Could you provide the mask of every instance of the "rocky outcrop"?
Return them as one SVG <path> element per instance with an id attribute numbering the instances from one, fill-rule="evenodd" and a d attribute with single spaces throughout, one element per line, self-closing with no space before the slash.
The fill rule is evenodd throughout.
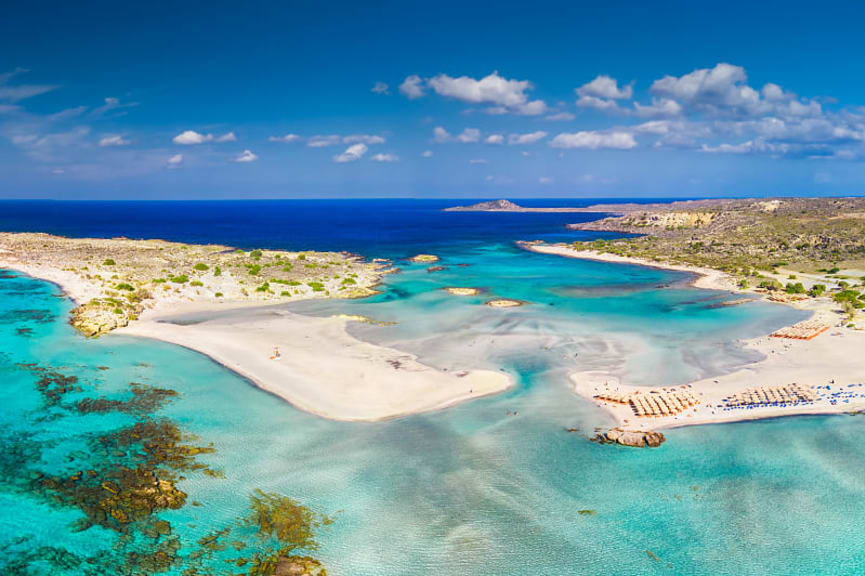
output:
<path id="1" fill-rule="evenodd" d="M 603 444 L 611 444 L 613 443 L 633 447 L 648 447 L 653 448 L 658 447 L 665 441 L 665 437 L 661 432 L 630 430 L 627 430 L 617 427 L 603 433 L 598 434 L 591 440 Z"/>
<path id="2" fill-rule="evenodd" d="M 130 308 L 128 303 L 110 299 L 95 299 L 77 307 L 71 312 L 70 324 L 86 336 L 95 338 L 116 329 L 128 325 L 131 319 L 136 318 L 136 311 Z"/>
<path id="3" fill-rule="evenodd" d="M 418 254 L 408 259 L 412 262 L 417 263 L 434 263 L 439 261 L 439 257 L 435 255 L 431 254 Z"/>

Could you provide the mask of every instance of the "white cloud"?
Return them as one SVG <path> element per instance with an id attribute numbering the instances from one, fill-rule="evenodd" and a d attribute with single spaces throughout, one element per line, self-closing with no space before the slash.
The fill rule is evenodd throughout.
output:
<path id="1" fill-rule="evenodd" d="M 577 105 L 581 107 L 588 107 L 601 110 L 611 110 L 619 108 L 616 100 L 631 99 L 633 95 L 633 87 L 630 85 L 619 87 L 616 79 L 606 75 L 599 75 L 590 82 L 579 87 L 575 91 L 578 96 Z"/>
<path id="2" fill-rule="evenodd" d="M 421 156 L 424 158 L 429 158 L 433 157 L 433 152 L 430 150 L 426 150 L 422 152 Z"/>
<path id="3" fill-rule="evenodd" d="M 377 80 L 371 89 L 371 92 L 378 94 L 382 94 L 386 95 L 390 93 L 388 84 Z"/>
<path id="4" fill-rule="evenodd" d="M 733 145 L 724 143 L 717 146 L 711 146 L 704 144 L 700 147 L 700 152 L 713 153 L 743 154 L 752 153 L 784 154 L 790 151 L 790 146 L 786 144 L 776 144 L 760 139 L 756 139 Z"/>
<path id="5" fill-rule="evenodd" d="M 451 137 L 450 133 L 441 126 L 437 126 L 433 129 L 434 141 L 438 143 L 444 143 L 450 141 Z"/>
<path id="6" fill-rule="evenodd" d="M 241 163 L 248 163 L 256 161 L 259 157 L 247 149 L 241 153 L 233 159 L 234 162 Z"/>
<path id="7" fill-rule="evenodd" d="M 302 138 L 299 135 L 291 133 L 280 136 L 270 136 L 267 141 L 273 142 L 290 143 L 298 141 Z"/>
<path id="8" fill-rule="evenodd" d="M 489 162 L 485 159 L 470 159 L 468 164 L 477 165 L 484 165 L 488 163 Z"/>
<path id="9" fill-rule="evenodd" d="M 423 87 L 423 80 L 417 75 L 411 75 L 406 77 L 402 84 L 400 85 L 399 90 L 401 93 L 410 99 L 416 99 L 425 95 Z"/>
<path id="10" fill-rule="evenodd" d="M 371 161 L 386 163 L 398 162 L 399 158 L 398 156 L 390 153 L 378 153 L 370 157 Z"/>
<path id="11" fill-rule="evenodd" d="M 318 148 L 346 144 L 363 143 L 369 145 L 381 144 L 386 142 L 385 138 L 379 135 L 363 134 L 354 134 L 342 136 L 338 134 L 320 135 L 313 136 L 308 140 L 307 145 L 309 147 Z"/>
<path id="12" fill-rule="evenodd" d="M 342 142 L 348 144 L 360 142 L 370 145 L 381 144 L 386 141 L 384 137 L 378 135 L 360 134 L 354 134 L 343 137 Z"/>
<path id="13" fill-rule="evenodd" d="M 453 77 L 443 74 L 431 78 L 426 82 L 432 90 L 441 96 L 475 104 L 488 104 L 492 106 L 487 110 L 493 114 L 512 113 L 527 115 L 537 115 L 546 112 L 546 104 L 541 100 L 530 101 L 527 93 L 533 89 L 531 82 L 506 79 L 495 72 L 479 80 L 467 76 Z"/>
<path id="14" fill-rule="evenodd" d="M 109 147 L 124 146 L 128 145 L 132 142 L 126 139 L 125 139 L 120 135 L 107 135 L 100 139 L 99 144 L 100 147 Z"/>
<path id="15" fill-rule="evenodd" d="M 562 111 L 564 112 L 560 112 L 546 116 L 544 120 L 553 121 L 571 121 L 575 119 L 575 115 L 572 113 Z"/>
<path id="16" fill-rule="evenodd" d="M 232 142 L 238 140 L 233 132 L 229 132 L 215 138 L 212 134 L 202 134 L 192 130 L 186 130 L 173 138 L 172 140 L 175 144 L 186 145 L 196 145 L 214 141 L 219 143 Z"/>
<path id="17" fill-rule="evenodd" d="M 503 144 L 505 140 L 504 135 L 500 134 L 491 134 L 483 141 L 488 144 L 496 145 Z"/>
<path id="18" fill-rule="evenodd" d="M 192 130 L 186 130 L 173 138 L 173 142 L 176 144 L 185 145 L 195 145 L 205 143 L 213 140 L 213 135 L 209 134 L 205 135 Z"/>
<path id="19" fill-rule="evenodd" d="M 353 162 L 358 160 L 365 155 L 368 150 L 367 144 L 362 143 L 351 144 L 343 153 L 333 156 L 333 161 L 339 163 L 344 163 Z"/>
<path id="20" fill-rule="evenodd" d="M 638 102 L 634 102 L 634 108 L 637 115 L 645 117 L 666 116 L 676 116 L 682 113 L 682 106 L 674 100 L 667 98 L 652 98 L 651 104 L 646 105 L 642 105 Z"/>
<path id="21" fill-rule="evenodd" d="M 535 132 L 520 134 L 510 134 L 508 137 L 508 145 L 525 145 L 534 143 L 546 137 L 548 132 L 540 131 L 535 131 Z"/>
<path id="22" fill-rule="evenodd" d="M 0 74 L 0 102 L 4 102 L 13 104 L 17 102 L 55 90 L 58 86 L 50 85 L 28 85 L 22 84 L 12 86 L 8 85 L 9 81 L 21 74 L 27 73 L 29 70 L 22 68 L 17 68 L 10 72 Z"/>
<path id="23" fill-rule="evenodd" d="M 475 143 L 479 141 L 481 136 L 480 130 L 472 128 L 465 128 L 462 133 L 457 136 L 457 141 L 464 143 Z"/>
<path id="24" fill-rule="evenodd" d="M 594 131 L 582 131 L 574 133 L 562 133 L 558 135 L 550 142 L 550 146 L 558 148 L 564 148 L 599 149 L 604 148 L 624 150 L 634 148 L 637 144 L 632 133 L 621 131 L 606 132 Z"/>
<path id="25" fill-rule="evenodd" d="M 580 96 L 588 96 L 606 99 L 630 99 L 633 95 L 633 89 L 631 85 L 624 86 L 619 89 L 617 80 L 607 75 L 599 75 L 590 82 L 579 87 L 574 91 Z"/>
<path id="26" fill-rule="evenodd" d="M 326 147 L 340 144 L 342 139 L 339 135 L 316 135 L 309 138 L 306 146 L 314 148 Z"/>
<path id="27" fill-rule="evenodd" d="M 541 184 L 551 184 L 554 182 L 554 178 L 542 176 L 538 178 L 538 182 Z"/>
<path id="28" fill-rule="evenodd" d="M 174 168 L 178 167 L 182 164 L 184 159 L 183 154 L 175 154 L 168 159 L 167 164 L 169 168 Z"/>
<path id="29" fill-rule="evenodd" d="M 436 126 L 433 130 L 433 138 L 436 143 L 444 143 L 456 141 L 462 143 L 475 143 L 479 141 L 481 137 L 481 133 L 480 130 L 473 128 L 466 128 L 459 135 L 454 136 L 441 126 Z"/>

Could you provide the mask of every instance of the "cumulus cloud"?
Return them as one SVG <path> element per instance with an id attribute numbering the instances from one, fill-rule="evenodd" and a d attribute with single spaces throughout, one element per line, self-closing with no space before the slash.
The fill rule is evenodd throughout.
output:
<path id="1" fill-rule="evenodd" d="M 489 75 L 480 79 L 475 79 L 467 76 L 453 77 L 446 74 L 440 74 L 426 81 L 426 85 L 440 96 L 474 104 L 489 105 L 488 112 L 495 114 L 512 113 L 526 115 L 536 115 L 543 114 L 547 108 L 545 103 L 541 100 L 529 100 L 528 92 L 533 89 L 533 85 L 527 80 L 510 80 L 503 77 L 495 71 Z M 416 86 L 420 86 L 423 81 L 415 75 Z"/>
<path id="2" fill-rule="evenodd" d="M 616 79 L 606 75 L 600 75 L 591 81 L 575 89 L 578 99 L 576 104 L 581 107 L 586 107 L 601 110 L 611 110 L 618 109 L 617 100 L 622 100 L 631 99 L 633 95 L 633 88 L 631 84 L 620 88 Z"/>
<path id="3" fill-rule="evenodd" d="M 505 140 L 504 135 L 500 134 L 492 134 L 483 140 L 485 143 L 495 145 L 503 144 Z"/>
<path id="4" fill-rule="evenodd" d="M 172 140 L 175 144 L 184 145 L 196 145 L 214 141 L 219 143 L 232 142 L 238 140 L 233 132 L 229 132 L 215 138 L 213 134 L 204 134 L 191 130 L 186 130 L 173 138 Z"/>
<path id="5" fill-rule="evenodd" d="M 363 143 L 357 143 L 349 146 L 344 152 L 333 157 L 333 161 L 337 163 L 345 163 L 357 161 L 367 153 L 368 149 L 367 145 Z"/>
<path id="6" fill-rule="evenodd" d="M 178 167 L 182 164 L 184 159 L 183 154 L 175 154 L 168 159 L 167 164 L 169 168 L 174 168 Z"/>
<path id="7" fill-rule="evenodd" d="M 607 75 L 599 75 L 590 82 L 583 85 L 575 90 L 578 96 L 588 96 L 606 99 L 631 99 L 633 95 L 633 86 L 629 85 L 619 88 L 617 80 Z"/>
<path id="8" fill-rule="evenodd" d="M 377 80 L 371 89 L 371 92 L 378 94 L 382 94 L 386 95 L 390 93 L 388 84 Z"/>
<path id="9" fill-rule="evenodd" d="M 241 163 L 248 163 L 256 161 L 259 157 L 247 149 L 246 149 L 233 159 L 234 162 Z"/>
<path id="10" fill-rule="evenodd" d="M 433 157 L 434 153 L 430 150 L 426 150 L 422 152 L 421 155 L 424 158 L 429 158 Z"/>
<path id="11" fill-rule="evenodd" d="M 459 134 L 454 136 L 441 126 L 436 126 L 433 130 L 433 138 L 436 143 L 458 142 L 461 143 L 475 143 L 479 141 L 481 137 L 481 133 L 480 130 L 473 128 L 466 128 Z"/>
<path id="12" fill-rule="evenodd" d="M 423 80 L 417 75 L 411 75 L 405 78 L 398 91 L 410 99 L 415 99 L 423 97 L 425 94 L 423 87 Z"/>
<path id="13" fill-rule="evenodd" d="M 299 135 L 291 133 L 280 136 L 270 136 L 267 141 L 273 142 L 290 143 L 299 141 L 301 138 Z"/>
<path id="14" fill-rule="evenodd" d="M 378 153 L 370 157 L 370 160 L 375 162 L 388 163 L 396 162 L 399 160 L 398 156 L 391 153 Z"/>
<path id="15" fill-rule="evenodd" d="M 113 147 L 126 146 L 132 142 L 126 139 L 125 139 L 120 135 L 106 135 L 100 139 L 99 144 L 100 147 Z"/>
<path id="16" fill-rule="evenodd" d="M 575 119 L 575 114 L 568 112 L 564 111 L 560 112 L 546 116 L 544 120 L 553 121 L 571 121 Z"/>
<path id="17" fill-rule="evenodd" d="M 525 145 L 534 143 L 546 137 L 548 132 L 542 131 L 535 131 L 535 132 L 520 134 L 510 134 L 508 137 L 508 145 Z"/>
<path id="18" fill-rule="evenodd" d="M 573 133 L 560 133 L 550 142 L 550 146 L 557 148 L 572 149 L 600 149 L 604 148 L 609 149 L 617 149 L 624 150 L 634 148 L 637 144 L 633 134 L 629 132 L 621 131 L 604 132 L 596 131 L 581 131 Z"/>

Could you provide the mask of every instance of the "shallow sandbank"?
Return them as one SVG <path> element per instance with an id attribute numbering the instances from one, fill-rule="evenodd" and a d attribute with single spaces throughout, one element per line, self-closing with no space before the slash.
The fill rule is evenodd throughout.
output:
<path id="1" fill-rule="evenodd" d="M 504 390 L 511 385 L 511 378 L 503 372 L 490 370 L 470 370 L 451 372 L 436 369 L 421 363 L 413 355 L 358 340 L 345 332 L 346 318 L 321 318 L 304 316 L 278 309 L 250 320 L 237 316 L 223 315 L 187 323 L 181 316 L 190 309 L 180 306 L 170 315 L 152 315 L 121 329 L 119 333 L 158 339 L 180 345 L 200 352 L 250 380 L 258 386 L 288 401 L 300 409 L 331 419 L 358 421 L 374 421 L 437 409 Z"/>

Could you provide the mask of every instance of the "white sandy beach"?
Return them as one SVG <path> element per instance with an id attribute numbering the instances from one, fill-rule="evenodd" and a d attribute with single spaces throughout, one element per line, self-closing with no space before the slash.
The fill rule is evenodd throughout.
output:
<path id="1" fill-rule="evenodd" d="M 765 336 L 743 342 L 746 347 L 760 352 L 764 358 L 733 373 L 692 382 L 686 386 L 701 400 L 698 405 L 675 416 L 651 417 L 637 417 L 629 405 L 596 399 L 596 395 L 611 391 L 623 393 L 638 391 L 661 390 L 663 382 L 657 388 L 635 387 L 619 381 L 618 375 L 596 371 L 576 372 L 569 375 L 576 393 L 595 402 L 610 413 L 620 426 L 635 430 L 655 430 L 690 425 L 727 422 L 802 414 L 819 414 L 840 413 L 865 409 L 865 331 L 844 328 L 840 317 L 828 301 L 810 299 L 788 304 L 814 313 L 813 317 L 832 327 L 812 340 L 795 340 Z M 586 250 L 577 250 L 569 246 L 521 243 L 523 248 L 540 253 L 616 263 L 641 265 L 688 272 L 699 275 L 692 285 L 703 289 L 734 290 L 735 284 L 732 278 L 722 272 L 710 269 L 665 264 Z M 721 406 L 723 399 L 744 390 L 759 387 L 781 386 L 797 384 L 809 390 L 817 397 L 814 402 L 782 407 L 771 406 L 733 409 Z"/>
<path id="2" fill-rule="evenodd" d="M 201 308 L 180 305 L 169 314 L 152 314 L 117 331 L 119 333 L 163 340 L 199 351 L 250 380 L 260 387 L 288 401 L 299 408 L 323 417 L 340 420 L 373 421 L 437 409 L 504 390 L 511 385 L 511 378 L 503 372 L 489 370 L 441 371 L 421 363 L 412 355 L 359 340 L 346 333 L 346 318 L 316 318 L 274 309 L 270 315 L 250 321 L 239 317 L 216 318 L 199 323 L 183 325 L 167 322 L 165 318 L 196 311 Z M 274 347 L 279 349 L 280 357 L 272 360 Z"/>

